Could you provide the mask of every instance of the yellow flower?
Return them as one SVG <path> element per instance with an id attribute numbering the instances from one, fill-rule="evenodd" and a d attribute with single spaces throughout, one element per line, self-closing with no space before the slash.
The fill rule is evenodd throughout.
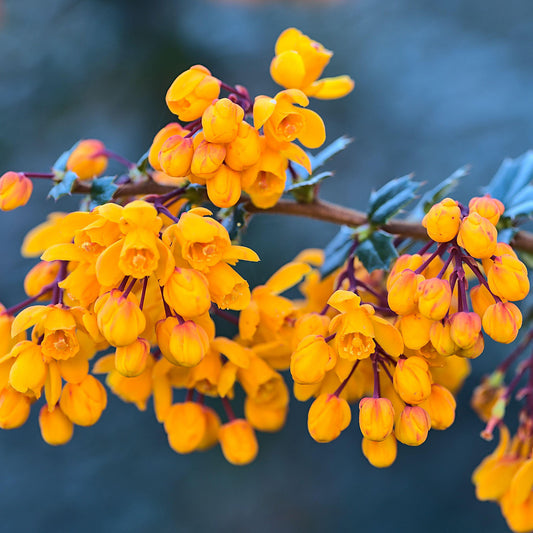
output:
<path id="1" fill-rule="evenodd" d="M 149 164 L 156 170 L 161 171 L 162 169 L 159 160 L 159 154 L 163 145 L 168 138 L 178 135 L 179 136 L 184 137 L 190 132 L 183 128 L 179 123 L 174 122 L 168 124 L 159 131 L 155 136 L 149 151 Z"/>
<path id="2" fill-rule="evenodd" d="M 413 356 L 406 359 L 400 358 L 397 363 L 393 377 L 395 390 L 404 401 L 409 404 L 418 404 L 430 396 L 431 392 L 431 375 L 429 372 L 427 362 L 422 358 L 417 356 Z"/>
<path id="3" fill-rule="evenodd" d="M 325 78 L 318 80 L 333 54 L 319 43 L 312 40 L 295 28 L 287 28 L 278 38 L 275 48 L 276 55 L 273 59 L 270 66 L 270 73 L 275 82 L 287 88 L 301 89 L 306 95 L 324 99 L 333 99 L 343 97 L 353 89 L 354 83 L 348 76 L 340 76 L 333 78 Z"/>
<path id="4" fill-rule="evenodd" d="M 405 406 L 398 420 L 395 425 L 395 435 L 398 441 L 410 446 L 417 446 L 422 444 L 427 438 L 428 432 L 431 427 L 431 421 L 427 412 L 421 406 Z"/>
<path id="5" fill-rule="evenodd" d="M 137 338 L 132 344 L 117 348 L 115 352 L 115 369 L 121 374 L 126 377 L 134 377 L 140 375 L 145 369 L 147 364 L 148 356 L 150 352 L 150 344 L 144 338 Z"/>
<path id="6" fill-rule="evenodd" d="M 290 371 L 295 382 L 305 384 L 317 383 L 323 380 L 326 372 L 334 367 L 337 359 L 335 352 L 325 341 L 324 337 L 320 335 L 308 335 L 302 339 L 291 356 Z"/>
<path id="7" fill-rule="evenodd" d="M 391 401 L 387 398 L 368 398 L 362 398 L 359 404 L 359 426 L 364 437 L 373 441 L 383 441 L 392 433 L 394 421 L 394 409 Z"/>
<path id="8" fill-rule="evenodd" d="M 491 222 L 495 227 L 505 210 L 504 204 L 499 200 L 495 198 L 491 198 L 488 194 L 483 197 L 474 197 L 469 202 L 469 211 L 477 213 Z"/>
<path id="9" fill-rule="evenodd" d="M 262 147 L 259 134 L 253 127 L 246 122 L 242 121 L 239 125 L 237 136 L 230 143 L 226 145 L 225 156 L 225 163 L 232 169 L 236 171 L 242 171 L 256 164 L 261 155 Z"/>
<path id="10" fill-rule="evenodd" d="M 513 301 L 518 301 L 524 299 L 529 292 L 530 286 L 527 269 L 525 265 L 518 259 L 512 255 L 505 254 L 496 257 L 487 273 L 487 278 L 490 290 L 496 295 L 502 298 Z"/>
<path id="11" fill-rule="evenodd" d="M 82 426 L 90 426 L 96 424 L 107 404 L 107 395 L 104 387 L 97 379 L 88 374 L 80 383 L 76 384 L 68 383 L 64 386 L 60 401 L 60 407 L 63 412 L 74 424 Z"/>
<path id="12" fill-rule="evenodd" d="M 108 161 L 108 157 L 102 152 L 105 152 L 105 146 L 101 141 L 93 139 L 87 139 L 79 142 L 70 155 L 66 166 L 67 170 L 73 171 L 81 180 L 86 180 L 101 175 L 107 167 Z"/>
<path id="13" fill-rule="evenodd" d="M 0 178 L 0 210 L 5 211 L 9 211 L 21 206 L 26 205 L 33 191 L 33 185 L 30 179 L 29 179 L 20 173 L 10 171 L 3 174 Z"/>
<path id="14" fill-rule="evenodd" d="M 17 391 L 21 393 L 28 394 L 32 393 L 38 398 L 40 397 L 42 388 L 45 382 L 47 369 L 44 362 L 40 346 L 30 341 L 21 341 L 15 345 L 10 353 L 10 357 L 16 358 L 9 372 L 9 384 Z"/>
<path id="15" fill-rule="evenodd" d="M 162 145 L 159 154 L 159 165 L 162 171 L 172 177 L 186 177 L 190 172 L 191 164 L 194 152 L 193 142 L 192 138 L 179 135 L 175 135 L 166 139 Z"/>
<path id="16" fill-rule="evenodd" d="M 337 438 L 344 429 L 350 424 L 351 418 L 351 411 L 347 401 L 333 394 L 321 394 L 313 403 L 310 408 L 308 414 L 308 430 L 313 439 L 320 443 L 329 442 Z"/>
<path id="17" fill-rule="evenodd" d="M 509 489 L 502 497 L 501 502 L 501 506 L 502 512 L 507 521 L 508 526 L 515 532 L 530 532 L 533 528 L 533 457 L 522 463 L 514 475 L 510 484 Z"/>
<path id="18" fill-rule="evenodd" d="M 248 464 L 254 460 L 258 452 L 258 445 L 254 430 L 248 421 L 241 419 L 234 419 L 220 427 L 218 436 L 224 456 L 229 463 L 236 465 L 243 465 Z"/>
<path id="19" fill-rule="evenodd" d="M 167 432 L 169 444 L 174 451 L 181 454 L 190 453 L 195 450 L 199 446 L 203 439 L 207 428 L 206 418 L 201 405 L 189 401 L 187 402 L 174 404 L 171 408 L 164 422 L 165 431 Z"/>
<path id="20" fill-rule="evenodd" d="M 242 107 L 234 103 L 227 98 L 222 98 L 209 105 L 202 115 L 202 120 L 203 134 L 206 141 L 213 143 L 229 143 L 235 140 L 239 131 L 239 127 L 244 117 L 244 111 Z"/>
<path id="21" fill-rule="evenodd" d="M 457 202 L 450 198 L 446 198 L 433 206 L 425 216 L 422 221 L 422 225 L 425 227 L 430 238 L 437 242 L 449 242 L 457 235 L 461 222 L 461 212 Z"/>
<path id="22" fill-rule="evenodd" d="M 196 176 L 207 179 L 212 177 L 214 174 L 220 167 L 226 156 L 226 148 L 223 144 L 219 144 L 203 140 L 195 147 L 191 165 L 191 172 Z"/>
<path id="23" fill-rule="evenodd" d="M 420 403 L 420 405 L 428 414 L 431 420 L 431 426 L 433 429 L 442 430 L 446 429 L 453 424 L 455 417 L 456 402 L 452 393 L 444 386 L 437 384 L 432 384 L 431 389 L 431 394 L 427 399 Z"/>
<path id="24" fill-rule="evenodd" d="M 0 428 L 5 429 L 13 429 L 21 426 L 25 423 L 29 416 L 30 412 L 31 401 L 29 397 L 9 387 L 7 387 L 0 391 Z"/>
<path id="25" fill-rule="evenodd" d="M 392 432 L 384 441 L 373 441 L 364 437 L 362 441 L 362 450 L 363 454 L 373 467 L 384 468 L 391 466 L 395 461 L 397 454 L 397 440 Z"/>
<path id="26" fill-rule="evenodd" d="M 518 332 L 522 325 L 522 315 L 517 306 L 510 302 L 497 302 L 487 308 L 483 315 L 482 324 L 485 331 L 492 339 L 502 343 L 511 343 L 516 339 Z"/>
<path id="27" fill-rule="evenodd" d="M 497 231 L 493 224 L 487 219 L 475 212 L 473 212 L 462 220 L 457 239 L 458 244 L 464 248 L 472 256 L 479 259 L 490 258 L 496 250 L 497 240 Z"/>
<path id="28" fill-rule="evenodd" d="M 59 406 L 55 406 L 52 410 L 48 410 L 47 406 L 43 406 L 40 411 L 39 416 L 39 424 L 42 438 L 47 443 L 54 446 L 66 444 L 72 438 L 74 429 L 73 424 L 63 412 Z"/>

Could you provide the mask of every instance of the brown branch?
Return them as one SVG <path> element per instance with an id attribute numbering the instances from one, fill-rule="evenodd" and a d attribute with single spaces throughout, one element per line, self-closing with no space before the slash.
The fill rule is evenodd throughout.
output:
<path id="1" fill-rule="evenodd" d="M 158 195 L 170 192 L 177 188 L 174 186 L 163 185 L 151 180 L 145 180 L 139 182 L 121 185 L 119 187 L 115 192 L 113 196 L 114 198 L 153 194 Z M 91 189 L 91 185 L 84 182 L 77 181 L 72 190 L 73 193 L 84 194 L 90 194 Z"/>

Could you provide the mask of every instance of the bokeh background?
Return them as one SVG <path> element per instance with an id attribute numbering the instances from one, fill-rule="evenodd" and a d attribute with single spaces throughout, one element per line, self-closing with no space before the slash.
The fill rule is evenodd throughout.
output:
<path id="1" fill-rule="evenodd" d="M 47 171 L 57 155 L 80 138 L 95 137 L 132 160 L 144 152 L 157 130 L 172 119 L 164 104 L 164 93 L 177 74 L 192 64 L 203 63 L 226 82 L 247 84 L 252 94 L 273 94 L 277 90 L 267 72 L 277 34 L 293 25 L 336 52 L 326 75 L 350 74 L 356 81 L 356 91 L 341 101 L 312 103 L 314 108 L 325 116 L 329 142 L 345 132 L 356 141 L 330 164 L 337 175 L 323 186 L 324 198 L 363 209 L 371 189 L 408 171 L 432 185 L 468 162 L 473 169 L 459 190 L 463 200 L 491 177 L 504 156 L 516 156 L 533 146 L 533 2 L 529 0 L 449 0 L 443 3 L 424 0 L 356 0 L 340 2 L 256 2 L 153 0 L 0 0 L 0 170 Z M 496 505 L 476 502 L 469 474 L 493 446 L 478 438 L 482 426 L 468 406 L 470 392 L 480 377 L 505 351 L 494 348 L 474 363 L 474 371 L 459 399 L 456 424 L 445 432 L 432 432 L 428 442 L 416 449 L 402 446 L 396 464 L 382 472 L 369 466 L 360 451 L 360 436 L 355 422 L 334 444 L 318 445 L 306 434 L 306 405 L 292 404 L 287 426 L 280 435 L 260 435 L 260 455 L 253 465 L 239 469 L 226 463 L 218 450 L 180 457 L 169 448 L 164 433 L 149 408 L 144 414 L 114 398 L 95 428 L 77 428 L 74 440 L 63 448 L 51 448 L 40 440 L 36 412 L 22 429 L 0 433 L 0 530 L 8 532 L 132 532 L 275 531 L 448 532 L 507 531 Z M 253 221 L 246 238 L 264 260 L 245 272 L 252 283 L 259 283 L 303 247 L 323 247 L 337 230 L 333 225 L 266 215 Z M 2 215 L 0 226 L 0 301 L 10 306 L 23 298 L 22 279 L 32 263 L 19 257 L 21 237 L 50 211 L 73 208 L 75 200 L 45 201 L 45 187 L 39 184 L 28 207 Z"/>

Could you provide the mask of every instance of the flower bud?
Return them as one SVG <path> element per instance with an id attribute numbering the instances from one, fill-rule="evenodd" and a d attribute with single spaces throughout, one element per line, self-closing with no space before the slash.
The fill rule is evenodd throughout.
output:
<path id="1" fill-rule="evenodd" d="M 421 406 L 406 406 L 402 412 L 400 417 L 395 426 L 395 435 L 397 439 L 404 444 L 411 446 L 417 446 L 422 444 L 427 438 L 428 433 L 431 426 L 431 421 L 427 412 Z"/>
<path id="2" fill-rule="evenodd" d="M 204 437 L 207 426 L 206 418 L 201 405 L 189 401 L 187 402 L 174 404 L 169 411 L 164 423 L 165 430 L 167 433 L 170 446 L 176 452 L 181 454 L 190 453 L 198 448 Z"/>
<path id="3" fill-rule="evenodd" d="M 10 171 L 3 174 L 0 178 L 0 210 L 5 211 L 9 211 L 27 204 L 32 193 L 33 189 L 33 185 L 30 179 L 20 173 Z"/>
<path id="4" fill-rule="evenodd" d="M 177 327 L 180 323 L 178 319 L 172 315 L 161 320 L 156 323 L 156 334 L 157 344 L 163 355 L 170 363 L 177 364 L 174 356 L 170 350 L 170 340 L 174 327 Z"/>
<path id="5" fill-rule="evenodd" d="M 412 255 L 408 254 L 403 254 L 397 258 L 393 265 L 390 273 L 387 279 L 386 287 L 389 292 L 397 277 L 405 270 L 410 270 L 414 271 L 424 263 L 421 255 L 417 254 Z"/>
<path id="6" fill-rule="evenodd" d="M 24 281 L 24 289 L 27 295 L 31 297 L 38 295 L 46 285 L 51 284 L 56 279 L 60 266 L 60 261 L 54 261 L 50 262 L 44 261 L 39 261 L 26 275 Z M 38 301 L 43 300 L 50 300 L 51 291 L 48 291 L 47 293 L 40 297 Z"/>
<path id="7" fill-rule="evenodd" d="M 331 394 L 322 394 L 315 399 L 308 412 L 308 430 L 313 439 L 319 442 L 329 442 L 337 438 L 340 434 L 349 424 L 351 420 L 351 411 L 348 403 L 343 399 Z"/>
<path id="8" fill-rule="evenodd" d="M 387 398 L 362 398 L 359 403 L 359 426 L 364 437 L 373 441 L 383 441 L 391 434 L 394 423 L 394 409 L 391 401 Z"/>
<path id="9" fill-rule="evenodd" d="M 439 321 L 432 324 L 430 331 L 430 340 L 432 345 L 439 354 L 445 356 L 450 356 L 456 353 L 458 349 L 450 334 L 451 327 L 448 318 L 443 323 Z"/>
<path id="10" fill-rule="evenodd" d="M 491 291 L 498 296 L 507 300 L 516 301 L 524 299 L 529 292 L 530 286 L 527 269 L 523 263 L 518 259 L 510 255 L 502 255 L 494 259 L 493 264 L 488 272 L 487 277 L 488 283 Z"/>
<path id="11" fill-rule="evenodd" d="M 226 150 L 227 148 L 225 163 L 231 168 L 236 171 L 242 171 L 257 163 L 261 155 L 261 147 L 259 134 L 252 126 L 245 122 L 241 122 L 239 126 L 237 137 L 227 145 Z"/>
<path id="12" fill-rule="evenodd" d="M 457 202 L 450 198 L 446 198 L 433 206 L 425 216 L 422 221 L 422 225 L 425 227 L 430 238 L 437 242 L 446 242 L 450 241 L 457 235 L 461 221 L 461 212 Z"/>
<path id="13" fill-rule="evenodd" d="M 63 412 L 74 424 L 82 426 L 90 426 L 96 423 L 100 417 L 107 404 L 107 395 L 105 389 L 101 383 L 91 375 L 87 375 L 81 382 L 77 384 L 67 383 L 63 389 L 60 400 L 60 407 Z"/>
<path id="14" fill-rule="evenodd" d="M 428 413 L 431 420 L 431 426 L 433 429 L 442 430 L 446 429 L 452 425 L 455 419 L 456 402 L 452 393 L 445 386 L 433 383 L 430 396 L 419 405 Z"/>
<path id="15" fill-rule="evenodd" d="M 211 299 L 222 309 L 242 310 L 249 305 L 251 297 L 248 282 L 225 262 L 221 262 L 211 268 L 206 275 L 209 285 L 209 291 L 211 295 Z"/>
<path id="16" fill-rule="evenodd" d="M 198 119 L 214 99 L 218 98 L 220 91 L 220 82 L 216 78 L 212 77 L 210 71 L 206 68 L 200 65 L 195 65 L 178 76 L 174 81 L 168 90 L 166 96 L 166 102 L 171 112 L 177 115 L 180 120 L 188 122 Z"/>
<path id="17" fill-rule="evenodd" d="M 148 341 L 142 338 L 139 338 L 130 345 L 117 348 L 115 352 L 115 369 L 121 374 L 126 377 L 134 377 L 140 375 L 145 369 L 147 364 L 148 356 L 150 352 L 150 345 Z"/>
<path id="18" fill-rule="evenodd" d="M 481 318 L 483 318 L 485 312 L 488 307 L 494 303 L 495 299 L 494 297 L 485 285 L 477 285 L 470 290 L 470 298 L 472 303 L 473 311 Z"/>
<path id="19" fill-rule="evenodd" d="M 417 311 L 417 301 L 419 294 L 418 287 L 424 279 L 423 276 L 407 269 L 398 274 L 389 290 L 388 301 L 390 308 L 399 315 L 405 315 L 413 313 Z"/>
<path id="20" fill-rule="evenodd" d="M 470 213 L 475 212 L 490 221 L 495 227 L 498 222 L 500 217 L 504 212 L 505 210 L 504 204 L 499 200 L 495 198 L 491 198 L 488 194 L 483 197 L 475 197 L 470 200 L 469 205 L 469 209 Z"/>
<path id="21" fill-rule="evenodd" d="M 319 335 L 309 335 L 301 340 L 291 357 L 290 368 L 291 374 L 295 382 L 303 384 L 309 384 L 318 383 L 324 379 L 325 373 L 335 365 L 336 361 L 336 355 L 332 348 L 328 346 L 323 336 Z"/>
<path id="22" fill-rule="evenodd" d="M 46 378 L 47 367 L 44 363 L 40 346 L 30 341 L 21 341 L 15 345 L 11 352 L 12 357 L 16 358 L 9 372 L 9 384 L 17 391 L 24 394 L 33 393 L 39 397 Z"/>
<path id="23" fill-rule="evenodd" d="M 207 281 L 204 275 L 194 269 L 176 268 L 164 286 L 163 291 L 164 298 L 170 307 L 183 317 L 195 317 L 203 314 L 208 311 L 211 305 L 211 298 L 209 292 Z"/>
<path id="24" fill-rule="evenodd" d="M 451 303 L 452 293 L 448 279 L 431 278 L 421 282 L 418 287 L 419 294 L 418 299 L 418 308 L 420 313 L 425 317 L 432 320 L 440 320 L 444 318 L 448 312 Z"/>
<path id="25" fill-rule="evenodd" d="M 254 460 L 258 452 L 258 445 L 254 430 L 248 421 L 241 419 L 234 419 L 220 427 L 218 436 L 223 454 L 227 461 L 235 465 L 243 465 L 248 464 Z"/>
<path id="26" fill-rule="evenodd" d="M 157 133 L 150 148 L 148 159 L 151 166 L 156 170 L 161 171 L 162 169 L 159 160 L 159 154 L 163 145 L 169 137 L 178 136 L 184 137 L 190 132 L 183 128 L 179 123 L 174 122 L 168 124 Z"/>
<path id="27" fill-rule="evenodd" d="M 248 397 L 246 397 L 244 406 L 246 418 L 255 429 L 264 432 L 278 432 L 283 426 L 287 417 L 288 407 L 284 406 L 271 405 L 271 403 L 259 403 Z"/>
<path id="28" fill-rule="evenodd" d="M 107 167 L 108 162 L 108 158 L 105 154 L 105 146 L 101 141 L 93 139 L 87 139 L 79 142 L 70 155 L 66 165 L 67 170 L 74 172 L 80 180 L 86 180 L 101 175 Z"/>
<path id="29" fill-rule="evenodd" d="M 230 143 L 236 138 L 238 133 L 240 124 L 244 117 L 244 109 L 227 98 L 222 98 L 209 106 L 202 115 L 202 124 L 204 137 L 206 141 L 214 143 Z"/>
<path id="30" fill-rule="evenodd" d="M 207 179 L 212 177 L 222 164 L 226 155 L 226 148 L 223 144 L 211 143 L 204 140 L 200 142 L 198 146 L 194 149 L 194 153 L 191 164 L 191 172 L 195 175 Z"/>
<path id="31" fill-rule="evenodd" d="M 186 367 L 192 367 L 197 365 L 203 359 L 209 348 L 209 337 L 203 328 L 192 321 L 189 320 L 175 326 L 171 333 L 169 341 L 169 348 L 173 359 L 169 359 L 172 363 Z"/>
<path id="32" fill-rule="evenodd" d="M 171 177 L 186 177 L 190 172 L 191 164 L 194 152 L 193 139 L 179 135 L 174 135 L 166 140 L 163 144 L 159 153 L 159 164 L 162 170 Z"/>
<path id="33" fill-rule="evenodd" d="M 481 328 L 481 319 L 476 313 L 470 312 L 459 312 L 453 314 L 450 318 L 450 333 L 452 340 L 456 343 L 459 348 L 468 348 L 473 346 L 477 341 Z"/>
<path id="34" fill-rule="evenodd" d="M 472 256 L 479 259 L 488 258 L 492 256 L 496 250 L 497 240 L 497 230 L 491 222 L 477 213 L 475 211 L 463 219 L 459 232 L 457 242 L 461 246 Z"/>
<path id="35" fill-rule="evenodd" d="M 483 353 L 484 347 L 484 340 L 483 335 L 480 331 L 473 345 L 466 348 L 460 348 L 456 351 L 456 355 L 460 357 L 471 359 L 475 359 Z"/>
<path id="36" fill-rule="evenodd" d="M 218 207 L 230 207 L 236 204 L 241 195 L 241 178 L 240 173 L 233 170 L 223 163 L 211 178 L 206 183 L 208 198 Z"/>
<path id="37" fill-rule="evenodd" d="M 94 309 L 97 315 L 97 324 L 102 334 L 111 345 L 117 347 L 130 345 L 136 340 L 146 327 L 146 320 L 143 313 L 140 309 L 135 296 L 131 293 L 125 298 L 120 290 L 114 289 L 99 297 L 95 304 Z"/>
<path id="38" fill-rule="evenodd" d="M 411 404 L 419 404 L 429 396 L 431 392 L 431 378 L 426 361 L 422 357 L 414 356 L 407 359 L 400 358 L 397 363 L 394 374 L 393 379 L 394 388 L 404 402 Z"/>
<path id="39" fill-rule="evenodd" d="M 508 344 L 514 341 L 522 324 L 522 315 L 518 307 L 514 304 L 510 302 L 497 302 L 486 309 L 482 322 L 483 328 L 488 335 L 495 341 Z"/>
<path id="40" fill-rule="evenodd" d="M 30 398 L 23 394 L 18 392 L 10 387 L 7 387 L 0 391 L 0 428 L 5 429 L 12 429 L 17 428 L 23 425 L 29 417 L 31 402 Z"/>
<path id="41" fill-rule="evenodd" d="M 51 412 L 45 404 L 41 409 L 39 415 L 39 424 L 42 438 L 47 443 L 54 446 L 66 444 L 72 438 L 74 429 L 73 424 L 62 411 L 59 406 L 55 406 Z"/>
<path id="42" fill-rule="evenodd" d="M 419 313 L 416 313 L 402 316 L 398 324 L 400 330 L 406 347 L 415 350 L 420 349 L 428 343 L 430 339 L 430 332 L 433 322 Z"/>
<path id="43" fill-rule="evenodd" d="M 330 319 L 328 316 L 317 313 L 307 313 L 297 319 L 295 323 L 292 342 L 295 348 L 303 338 L 309 335 L 320 335 L 324 337 L 328 336 L 328 330 Z"/>
<path id="44" fill-rule="evenodd" d="M 362 451 L 364 455 L 370 463 L 373 466 L 377 468 L 385 468 L 391 466 L 395 461 L 397 454 L 397 440 L 392 432 L 384 441 L 373 441 L 364 437 L 362 443 Z"/>
<path id="45" fill-rule="evenodd" d="M 218 436 L 221 425 L 220 419 L 215 410 L 205 406 L 202 406 L 203 412 L 206 422 L 206 427 L 204 435 L 201 441 L 196 448 L 197 451 L 203 451 L 213 447 L 218 443 Z"/>
<path id="46" fill-rule="evenodd" d="M 495 371 L 491 376 L 483 378 L 481 382 L 474 390 L 471 400 L 471 406 L 483 422 L 488 422 L 491 417 L 493 408 L 497 401 L 500 400 L 505 393 L 505 388 L 503 385 L 503 375 L 501 372 Z"/>

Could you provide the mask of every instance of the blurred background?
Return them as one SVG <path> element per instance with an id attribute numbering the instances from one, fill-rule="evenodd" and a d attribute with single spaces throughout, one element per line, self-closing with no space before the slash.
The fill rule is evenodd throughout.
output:
<path id="1" fill-rule="evenodd" d="M 295 26 L 336 53 L 325 75 L 350 74 L 356 81 L 355 91 L 344 100 L 312 103 L 312 107 L 325 117 L 329 142 L 344 133 L 355 139 L 352 145 L 329 164 L 337 175 L 323 186 L 324 198 L 364 210 L 369 192 L 389 179 L 413 171 L 418 179 L 433 185 L 467 162 L 473 169 L 458 192 L 463 201 L 489 179 L 505 156 L 517 156 L 533 146 L 533 44 L 531 0 L 451 0 L 436 3 L 422 0 L 320 2 L 132 0 L 0 0 L 0 171 L 47 171 L 60 153 L 80 138 L 99 138 L 112 149 L 134 160 L 146 150 L 157 130 L 172 119 L 163 99 L 172 80 L 191 64 L 202 63 L 229 84 L 246 84 L 252 94 L 274 94 L 278 90 L 267 74 L 276 38 L 284 28 Z M 318 445 L 306 434 L 307 405 L 292 403 L 287 426 L 279 435 L 260 435 L 260 455 L 252 465 L 240 469 L 225 463 L 219 449 L 186 457 L 173 453 L 149 406 L 144 414 L 114 398 L 95 428 L 77 428 L 72 442 L 58 450 L 41 442 L 36 411 L 23 428 L 0 433 L 0 530 L 8 532 L 125 532 L 268 531 L 459 532 L 501 532 L 507 530 L 496 505 L 476 502 L 470 472 L 494 446 L 478 438 L 482 426 L 468 406 L 469 397 L 480 376 L 503 355 L 500 347 L 474 362 L 474 371 L 460 396 L 456 422 L 447 432 L 431 432 L 428 442 L 416 449 L 401 446 L 397 462 L 384 472 L 370 467 L 360 452 L 360 436 L 356 420 L 334 444 Z M 245 240 L 262 256 L 262 263 L 246 270 L 247 278 L 257 285 L 304 247 L 323 247 L 337 230 L 330 224 L 266 216 L 254 219 Z M 23 299 L 22 278 L 33 263 L 18 256 L 22 236 L 51 210 L 72 210 L 75 200 L 45 201 L 46 187 L 39 183 L 28 207 L 1 216 L 0 301 L 9 306 Z"/>

